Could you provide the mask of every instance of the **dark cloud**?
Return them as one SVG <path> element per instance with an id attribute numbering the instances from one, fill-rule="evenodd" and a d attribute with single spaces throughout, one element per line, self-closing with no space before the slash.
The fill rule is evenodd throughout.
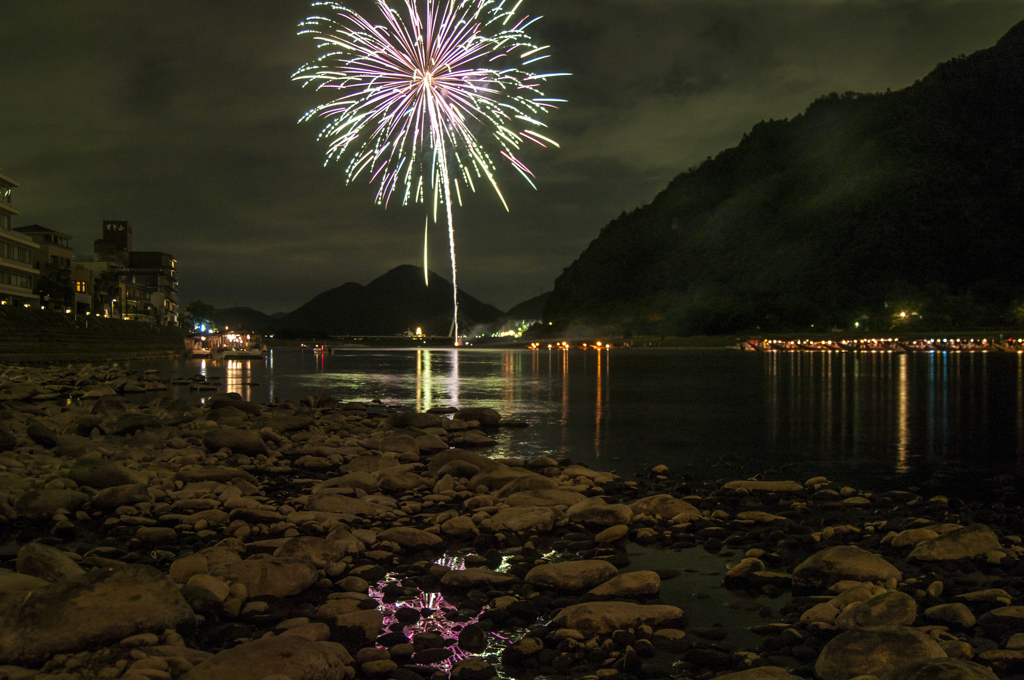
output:
<path id="1" fill-rule="evenodd" d="M 296 26 L 309 12 L 308 2 L 232 0 L 6 0 L 0 25 L 0 166 L 23 185 L 15 197 L 22 224 L 38 223 L 73 234 L 78 254 L 87 255 L 104 219 L 127 219 L 133 223 L 137 248 L 171 251 L 180 261 L 182 298 L 253 306 L 269 312 L 290 310 L 327 288 L 352 280 L 364 283 L 397 264 L 421 261 L 425 207 L 378 207 L 367 185 L 345 186 L 343 166 L 324 167 L 318 124 L 296 122 L 319 98 L 289 79 L 296 69 L 316 54 L 311 40 L 296 36 Z M 506 212 L 489 187 L 481 187 L 455 215 L 460 284 L 469 292 L 503 308 L 546 289 L 612 217 L 650 201 L 676 174 L 732 145 L 758 120 L 795 116 L 817 97 L 832 91 L 875 91 L 908 86 L 942 60 L 989 46 L 1024 16 L 1024 0 L 525 0 L 524 11 L 545 16 L 534 28 L 539 41 L 552 46 L 545 68 L 574 74 L 550 82 L 548 93 L 570 100 L 547 119 L 562 149 L 525 148 L 523 157 L 538 176 L 536 192 L 507 168 L 499 176 L 512 212 Z M 431 268 L 450 276 L 446 226 L 430 225 Z"/>

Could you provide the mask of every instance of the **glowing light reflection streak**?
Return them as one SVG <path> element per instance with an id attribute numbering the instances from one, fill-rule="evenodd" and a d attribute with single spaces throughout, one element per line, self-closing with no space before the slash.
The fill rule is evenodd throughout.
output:
<path id="1" fill-rule="evenodd" d="M 900 353 L 898 363 L 898 418 L 897 451 L 898 459 L 896 471 L 900 473 L 905 473 L 909 471 L 909 448 L 910 440 L 909 417 L 909 393 L 908 362 L 906 353 Z"/>

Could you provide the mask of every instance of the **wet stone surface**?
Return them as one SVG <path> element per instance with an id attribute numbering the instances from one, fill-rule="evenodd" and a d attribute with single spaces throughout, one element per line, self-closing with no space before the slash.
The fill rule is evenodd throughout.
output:
<path id="1" fill-rule="evenodd" d="M 168 379 L 104 366 L 0 367 L 0 678 L 171 678 L 255 677 L 298 680 L 373 678 L 403 680 L 506 677 L 671 678 L 954 678 L 1012 678 L 1024 675 L 1024 604 L 1021 600 L 1021 511 L 1014 479 L 992 479 L 989 502 L 971 504 L 914 489 L 861 491 L 821 477 L 794 481 L 783 470 L 754 471 L 707 483 L 675 476 L 664 464 L 633 480 L 547 457 L 519 460 L 489 457 L 487 444 L 507 436 L 501 415 L 486 407 L 419 414 L 377 402 L 340 404 L 328 395 L 257 405 L 223 393 L 195 405 L 159 396 Z"/>

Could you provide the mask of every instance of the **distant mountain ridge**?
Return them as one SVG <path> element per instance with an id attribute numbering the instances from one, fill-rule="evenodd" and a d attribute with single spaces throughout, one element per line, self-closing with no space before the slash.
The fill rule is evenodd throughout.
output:
<path id="1" fill-rule="evenodd" d="M 891 328 L 901 310 L 936 327 L 970 327 L 1005 322 L 1024 295 L 1024 22 L 1013 27 L 994 47 L 944 63 L 909 88 L 882 94 L 833 94 L 820 98 L 794 119 L 758 123 L 735 147 L 678 176 L 648 205 L 614 219 L 558 279 L 545 308 L 545 318 L 561 330 L 574 326 L 615 326 L 643 332 L 689 334 L 862 327 Z"/>
<path id="2" fill-rule="evenodd" d="M 252 308 L 244 307 L 217 310 L 215 317 L 218 326 L 264 333 L 274 333 L 296 337 L 324 337 L 336 335 L 395 335 L 421 328 L 427 335 L 449 335 L 452 316 L 453 288 L 451 282 L 430 271 L 430 286 L 425 285 L 422 268 L 411 265 L 402 265 L 391 270 L 366 285 L 350 282 L 322 293 L 289 314 L 269 316 Z M 460 331 L 470 331 L 474 325 L 490 324 L 502 318 L 504 313 L 461 290 L 459 296 Z"/>
<path id="3" fill-rule="evenodd" d="M 506 314 L 507 318 L 511 320 L 539 320 L 542 318 L 544 309 L 551 292 L 549 291 L 519 303 L 510 309 Z"/>
<path id="4" fill-rule="evenodd" d="M 214 320 L 218 328 L 237 329 L 260 333 L 273 333 L 277 328 L 278 322 L 272 317 L 250 307 L 232 307 L 234 308 L 217 309 L 214 315 Z"/>

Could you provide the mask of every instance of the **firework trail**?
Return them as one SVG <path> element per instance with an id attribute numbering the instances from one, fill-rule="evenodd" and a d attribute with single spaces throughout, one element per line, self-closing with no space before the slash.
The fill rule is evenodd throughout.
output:
<path id="1" fill-rule="evenodd" d="M 435 224 L 439 207 L 446 211 L 454 297 L 454 338 L 459 345 L 453 198 L 461 205 L 463 186 L 475 192 L 477 183 L 490 183 L 507 211 L 508 207 L 496 180 L 495 153 L 513 167 L 533 186 L 532 173 L 516 155 L 523 142 L 559 146 L 540 131 L 546 127 L 538 118 L 564 100 L 545 97 L 540 89 L 546 80 L 566 73 L 533 73 L 532 66 L 546 58 L 546 46 L 535 46 L 526 31 L 538 18 L 516 17 L 523 0 L 391 0 L 404 7 L 404 14 L 389 6 L 389 0 L 374 0 L 384 22 L 376 24 L 338 2 L 313 2 L 331 16 L 312 16 L 300 24 L 299 35 L 312 35 L 320 51 L 319 57 L 296 72 L 292 78 L 323 91 L 337 90 L 336 97 L 307 111 L 300 122 L 319 118 L 327 121 L 318 138 L 328 141 L 325 164 L 347 157 L 346 181 L 350 183 L 365 172 L 377 187 L 376 202 L 386 207 L 397 191 L 403 205 L 414 202 L 431 204 Z"/>

